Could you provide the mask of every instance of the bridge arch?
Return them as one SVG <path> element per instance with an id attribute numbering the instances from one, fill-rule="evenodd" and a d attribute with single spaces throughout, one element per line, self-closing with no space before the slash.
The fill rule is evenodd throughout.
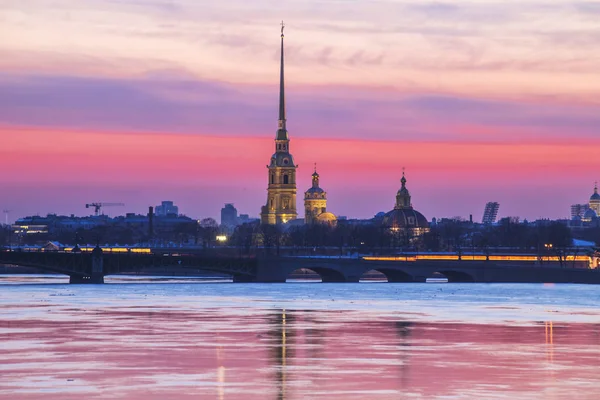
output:
<path id="1" fill-rule="evenodd" d="M 384 275 L 388 282 L 414 282 L 414 277 L 404 271 L 396 269 L 384 268 L 374 268 L 364 272 L 361 277 L 361 279 L 370 273 L 374 271 Z"/>
<path id="2" fill-rule="evenodd" d="M 71 266 L 71 270 L 61 266 L 57 266 L 52 264 L 48 265 L 43 263 L 34 262 L 25 260 L 13 262 L 7 265 L 13 265 L 19 267 L 24 267 L 39 271 L 41 273 L 51 273 L 66 276 L 64 277 L 69 277 L 69 283 L 104 283 L 104 275 L 97 276 L 92 273 L 92 271 L 81 265 Z"/>
<path id="3" fill-rule="evenodd" d="M 342 282 L 346 282 L 347 280 L 343 273 L 336 270 L 327 268 L 312 267 L 308 268 L 304 267 L 295 269 L 289 272 L 286 278 L 289 279 L 293 279 L 306 274 L 308 280 L 310 275 L 318 275 L 323 283 L 327 283 Z"/>
<path id="4" fill-rule="evenodd" d="M 450 270 L 441 270 L 436 272 L 444 276 L 448 279 L 448 283 L 472 283 L 476 281 L 474 277 L 468 273 L 462 271 Z"/>

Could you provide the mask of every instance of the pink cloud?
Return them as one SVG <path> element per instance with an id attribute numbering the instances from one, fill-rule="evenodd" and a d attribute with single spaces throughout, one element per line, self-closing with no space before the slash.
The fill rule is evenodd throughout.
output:
<path id="1" fill-rule="evenodd" d="M 299 166 L 299 193 L 309 186 L 313 163 L 317 162 L 323 185 L 328 191 L 332 211 L 345 215 L 367 217 L 392 206 L 402 169 L 406 167 L 414 203 L 430 217 L 475 214 L 485 201 L 500 199 L 507 209 L 530 218 L 542 216 L 558 217 L 565 215 L 571 202 L 581 201 L 588 191 L 598 165 L 596 155 L 600 140 L 575 141 L 556 139 L 541 143 L 533 141 L 520 143 L 430 142 L 335 139 L 312 138 L 292 138 L 291 149 Z M 187 215 L 215 215 L 225 201 L 234 201 L 241 211 L 256 215 L 262 204 L 266 186 L 266 165 L 273 150 L 272 138 L 253 137 L 146 133 L 114 133 L 5 127 L 0 132 L 0 136 L 12 138 L 0 150 L 0 169 L 12 172 L 1 176 L 0 183 L 3 187 L 27 189 L 28 194 L 37 187 L 40 194 L 55 192 L 60 188 L 69 189 L 55 198 L 65 204 L 85 193 L 91 200 L 124 195 L 131 209 L 140 212 L 163 197 L 186 203 Z M 4 202 L 15 204 L 18 193 L 9 190 Z M 556 191 L 559 183 L 564 190 L 549 199 L 546 193 Z M 37 211 L 49 207 L 48 212 L 58 207 L 39 204 Z M 573 196 L 568 199 L 568 189 L 573 190 Z"/>

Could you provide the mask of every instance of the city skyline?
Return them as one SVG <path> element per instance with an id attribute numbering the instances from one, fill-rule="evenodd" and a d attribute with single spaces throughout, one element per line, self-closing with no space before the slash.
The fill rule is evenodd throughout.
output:
<path id="1" fill-rule="evenodd" d="M 600 30 L 593 22 L 600 12 L 593 4 L 565 1 L 553 6 L 533 0 L 518 8 L 516 1 L 501 6 L 487 1 L 465 4 L 379 1 L 361 2 L 326 21 L 336 8 L 325 2 L 319 18 L 309 15 L 316 2 L 294 2 L 284 7 L 265 0 L 257 3 L 263 14 L 244 8 L 228 21 L 228 7 L 242 4 L 200 5 L 187 0 L 146 3 L 139 1 L 104 3 L 93 1 L 75 8 L 72 1 L 63 0 L 50 10 L 46 1 L 4 7 L 4 29 L 18 41 L 0 43 L 0 131 L 4 139 L 0 169 L 11 172 L 0 177 L 4 195 L 0 206 L 12 210 L 10 218 L 38 213 L 86 214 L 84 204 L 94 201 L 126 202 L 128 211 L 141 213 L 161 200 L 172 199 L 186 215 L 217 217 L 222 204 L 232 201 L 241 212 L 256 217 L 265 197 L 265 161 L 270 157 L 277 119 L 278 49 L 277 23 L 283 16 L 287 26 L 286 65 L 288 124 L 298 170 L 298 191 L 309 189 L 313 163 L 317 162 L 329 199 L 328 207 L 341 216 L 365 218 L 390 209 L 399 186 L 402 167 L 406 167 L 414 203 L 427 217 L 480 216 L 487 201 L 500 202 L 500 217 L 517 215 L 523 218 L 568 218 L 570 204 L 587 201 L 600 174 L 596 151 L 600 142 L 600 79 L 593 73 L 600 68 L 600 61 L 586 55 L 600 48 Z M 384 14 L 398 10 L 398 22 Z"/>

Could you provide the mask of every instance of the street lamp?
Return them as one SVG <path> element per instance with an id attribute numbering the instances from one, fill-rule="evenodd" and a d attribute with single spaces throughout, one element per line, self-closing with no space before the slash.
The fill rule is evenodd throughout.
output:
<path id="1" fill-rule="evenodd" d="M 547 254 L 548 252 L 547 258 L 548 256 L 548 260 L 550 260 L 550 256 L 549 254 L 553 247 L 553 244 L 549 243 L 545 243 L 544 246 L 545 247 Z"/>

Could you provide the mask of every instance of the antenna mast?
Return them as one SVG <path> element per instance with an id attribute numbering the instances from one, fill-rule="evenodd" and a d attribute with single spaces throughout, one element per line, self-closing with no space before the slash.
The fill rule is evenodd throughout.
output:
<path id="1" fill-rule="evenodd" d="M 8 217 L 9 213 L 13 210 L 4 209 L 3 212 L 5 215 L 5 224 L 8 225 Z"/>

